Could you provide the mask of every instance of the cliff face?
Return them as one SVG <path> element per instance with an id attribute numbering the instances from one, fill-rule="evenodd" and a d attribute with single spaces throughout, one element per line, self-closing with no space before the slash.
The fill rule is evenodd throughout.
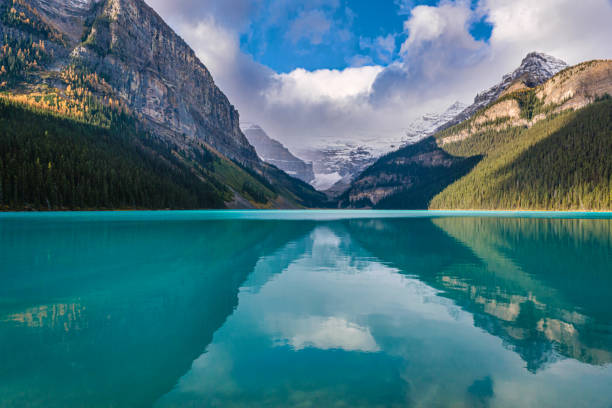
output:
<path id="1" fill-rule="evenodd" d="M 184 135 L 186 144 L 196 139 L 202 140 L 226 156 L 242 162 L 256 161 L 256 153 L 239 129 L 239 114 L 215 84 L 211 75 L 192 50 L 177 34 L 172 31 L 156 13 L 141 0 L 109 0 L 95 8 L 97 12 L 84 45 L 78 47 L 71 53 L 74 59 L 81 61 L 106 77 L 122 98 L 160 133 L 181 143 L 180 137 Z"/>
<path id="2" fill-rule="evenodd" d="M 184 147 L 200 142 L 204 142 L 226 156 L 245 164 L 257 161 L 256 153 L 239 129 L 239 113 L 215 84 L 210 73 L 187 44 L 142 0 L 28 0 L 32 8 L 50 25 L 62 33 L 65 39 L 66 58 L 59 58 L 55 63 L 56 70 L 74 62 L 103 77 L 112 87 L 116 97 L 121 99 L 132 111 L 158 135 Z"/>
<path id="3" fill-rule="evenodd" d="M 7 69 L 0 70 L 0 88 L 3 92 L 2 97 L 16 103 L 50 111 L 67 118 L 107 128 L 134 125 L 140 137 L 130 142 L 160 162 L 177 162 L 187 178 L 191 174 L 207 184 L 227 206 L 270 208 L 319 207 L 326 204 L 327 197 L 306 184 L 261 161 L 239 127 L 239 114 L 215 83 L 210 73 L 191 48 L 142 0 L 0 0 L 0 41 L 6 38 L 6 47 L 0 48 L 0 58 Z M 12 51 L 23 56 L 19 63 L 13 62 Z"/>
<path id="4" fill-rule="evenodd" d="M 242 128 L 245 135 L 249 141 L 255 148 L 258 154 L 262 160 L 275 166 L 289 174 L 307 183 L 311 183 L 315 177 L 312 163 L 307 163 L 295 156 L 281 143 L 269 137 L 265 131 L 260 126 L 252 124 L 245 124 Z"/>
<path id="5" fill-rule="evenodd" d="M 452 128 L 439 134 L 438 141 L 442 146 L 461 141 L 486 131 L 500 131 L 514 127 L 521 127 L 530 128 L 550 116 L 550 113 L 558 113 L 568 110 L 577 110 L 585 107 L 599 98 L 612 94 L 612 61 L 607 60 L 598 60 L 582 63 L 559 72 L 547 81 L 535 87 L 521 86 L 512 86 L 502 93 L 499 99 L 473 116 L 459 128 Z M 524 108 L 531 104 L 531 114 L 526 115 Z M 526 96 L 531 94 L 531 100 L 527 100 Z"/>
<path id="6" fill-rule="evenodd" d="M 536 90 L 537 97 L 546 105 L 559 105 L 558 111 L 568 109 L 579 109 L 593 102 L 595 99 L 600 98 L 607 94 L 612 94 L 612 60 L 598 60 L 583 63 L 565 70 L 561 72 Z"/>

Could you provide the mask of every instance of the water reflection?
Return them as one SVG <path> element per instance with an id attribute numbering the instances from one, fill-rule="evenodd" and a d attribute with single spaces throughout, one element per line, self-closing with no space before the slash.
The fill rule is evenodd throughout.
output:
<path id="1" fill-rule="evenodd" d="M 237 305 L 239 289 L 259 258 L 286 244 L 288 240 L 306 233 L 313 227 L 307 223 L 209 222 L 134 222 L 120 223 L 41 220 L 24 225 L 4 221 L 0 226 L 0 359 L 0 406 L 81 407 L 86 400 L 90 406 L 149 406 L 160 396 L 172 388 L 178 378 L 188 370 L 193 360 L 205 350 L 213 335 Z"/>
<path id="2" fill-rule="evenodd" d="M 212 344 L 171 392 L 158 401 L 158 407 L 200 404 L 207 406 L 303 406 L 414 406 L 607 406 L 612 400 L 608 385 L 612 379 L 609 365 L 603 372 L 589 364 L 604 365 L 610 362 L 610 321 L 584 314 L 584 305 L 569 302 L 559 293 L 565 275 L 561 272 L 557 279 L 540 280 L 536 271 L 530 274 L 521 270 L 510 255 L 478 250 L 478 242 L 464 242 L 452 234 L 451 227 L 468 228 L 475 220 L 355 220 L 317 226 L 313 232 L 269 258 L 260 259 L 251 278 L 261 282 L 258 273 L 270 270 L 269 262 L 297 248 L 301 249 L 285 270 L 253 293 L 246 284 L 237 309 L 215 336 Z M 610 249 L 606 241 L 593 240 L 599 246 L 583 253 L 595 274 L 603 274 L 600 283 L 607 286 L 605 261 Z M 551 236 L 549 252 L 540 251 L 540 263 L 566 250 L 555 241 L 569 242 L 562 236 Z M 507 221 L 491 220 L 485 223 L 491 234 Z M 600 316 L 608 308 L 607 299 L 599 300 Z M 482 230 L 482 242 L 496 242 Z M 600 349 L 585 342 L 597 338 Z M 592 253 L 603 253 L 605 258 L 594 259 Z"/>
<path id="3" fill-rule="evenodd" d="M 87 319 L 85 313 L 86 307 L 78 303 L 64 304 L 63 303 L 48 305 L 40 305 L 29 308 L 22 312 L 7 315 L 3 318 L 3 322 L 24 325 L 30 328 L 34 328 L 59 329 L 67 332 L 73 330 L 79 330 L 87 327 Z"/>
<path id="4" fill-rule="evenodd" d="M 330 221 L 217 220 L 74 221 L 43 219 L 23 225 L 17 222 L 0 222 L 0 362 L 0 406 L 82 406 L 84 400 L 92 406 L 349 406 L 353 407 L 434 406 L 610 406 L 612 402 L 612 309 L 608 298 L 612 285 L 612 220 L 467 218 L 363 218 Z"/>
<path id="5" fill-rule="evenodd" d="M 534 372 L 561 356 L 573 358 L 585 363 L 601 365 L 612 362 L 612 311 L 609 300 L 609 294 L 612 287 L 612 274 L 609 267 L 612 255 L 611 222 L 607 220 L 549 220 L 486 218 L 439 218 L 432 222 L 448 235 L 446 239 L 436 236 L 435 243 L 446 242 L 441 246 L 425 243 L 416 247 L 413 238 L 402 232 L 405 222 L 390 223 L 380 220 L 376 229 L 360 221 L 351 222 L 353 235 L 371 251 L 400 269 L 414 273 L 424 282 L 443 291 L 443 295 L 473 314 L 476 325 L 501 338 L 526 361 L 528 369 Z M 413 267 L 415 259 L 434 257 L 442 247 L 446 250 L 435 270 L 428 268 L 416 271 Z M 469 250 L 475 259 L 462 255 L 464 248 Z M 385 238 L 392 243 L 390 247 L 380 243 Z"/>

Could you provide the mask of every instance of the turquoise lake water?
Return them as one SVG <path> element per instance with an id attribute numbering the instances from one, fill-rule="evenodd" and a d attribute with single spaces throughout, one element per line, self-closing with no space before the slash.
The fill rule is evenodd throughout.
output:
<path id="1" fill-rule="evenodd" d="M 0 407 L 551 407 L 612 407 L 612 214 L 566 213 L 480 213 L 340 211 L 214 211 L 210 212 L 157 212 L 0 214 Z"/>

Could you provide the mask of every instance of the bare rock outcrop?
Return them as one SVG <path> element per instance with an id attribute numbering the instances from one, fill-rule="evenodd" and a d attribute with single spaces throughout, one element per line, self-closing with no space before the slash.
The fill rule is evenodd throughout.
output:
<path id="1" fill-rule="evenodd" d="M 168 26 L 159 15 L 142 0 L 19 0 L 29 7 L 51 27 L 62 34 L 64 51 L 55 53 L 54 70 L 58 71 L 72 64 L 77 64 L 103 77 L 111 86 L 115 94 L 145 124 L 157 135 L 183 147 L 197 146 L 204 143 L 231 159 L 247 164 L 259 162 L 255 151 L 240 130 L 238 112 L 215 83 L 210 73 L 191 48 Z"/>

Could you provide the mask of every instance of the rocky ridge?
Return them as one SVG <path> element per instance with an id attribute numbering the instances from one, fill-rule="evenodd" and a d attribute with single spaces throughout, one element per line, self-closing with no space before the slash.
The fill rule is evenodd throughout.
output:
<path id="1" fill-rule="evenodd" d="M 249 141 L 255 148 L 259 156 L 262 160 L 275 166 L 284 171 L 288 174 L 301 180 L 307 183 L 311 183 L 315 178 L 312 163 L 307 163 L 295 156 L 281 143 L 271 138 L 267 134 L 259 125 L 249 123 L 245 123 L 240 126 L 243 132 Z"/>
<path id="2" fill-rule="evenodd" d="M 403 143 L 405 145 L 413 143 L 433 134 L 440 128 L 450 122 L 467 109 L 469 107 L 461 102 L 456 102 L 441 113 L 430 113 L 425 115 L 409 124 L 405 132 L 406 137 Z"/>
<path id="3" fill-rule="evenodd" d="M 583 63 L 564 69 L 545 82 L 535 87 L 515 87 L 512 91 L 510 88 L 501 94 L 500 98 L 467 120 L 458 128 L 450 128 L 437 135 L 438 142 L 441 146 L 464 140 L 476 134 L 488 131 L 499 131 L 514 127 L 521 127 L 530 128 L 550 115 L 569 110 L 576 110 L 581 109 L 607 94 L 612 94 L 612 61 L 606 60 L 597 60 Z M 530 107 L 530 112 L 525 111 L 524 107 Z"/>
<path id="4" fill-rule="evenodd" d="M 94 8 L 96 15 L 84 42 L 72 51 L 72 58 L 104 76 L 122 99 L 138 113 L 159 134 L 172 139 L 179 144 L 188 144 L 194 141 L 204 141 L 225 156 L 246 163 L 256 160 L 256 153 L 239 129 L 239 113 L 216 85 L 210 73 L 187 44 L 142 0 L 108 0 Z"/>
<path id="5" fill-rule="evenodd" d="M 543 83 L 557 73 L 569 66 L 563 61 L 554 57 L 538 52 L 532 52 L 525 57 L 518 68 L 511 73 L 505 75 L 500 82 L 487 90 L 480 93 L 474 98 L 474 103 L 466 108 L 453 118 L 436 129 L 442 130 L 467 120 L 480 110 L 486 107 L 499 98 L 506 91 L 510 88 L 514 90 L 526 87 L 532 88 Z"/>
<path id="6" fill-rule="evenodd" d="M 441 113 L 429 113 L 411 122 L 407 125 L 401 138 L 367 140 L 357 143 L 345 143 L 339 142 L 303 150 L 301 154 L 313 162 L 316 178 L 312 184 L 317 188 L 323 190 L 330 196 L 337 197 L 350 187 L 351 182 L 357 178 L 367 167 L 371 165 L 381 156 L 399 148 L 416 142 L 434 133 L 437 128 L 451 120 L 467 107 L 462 102 L 456 102 Z"/>

